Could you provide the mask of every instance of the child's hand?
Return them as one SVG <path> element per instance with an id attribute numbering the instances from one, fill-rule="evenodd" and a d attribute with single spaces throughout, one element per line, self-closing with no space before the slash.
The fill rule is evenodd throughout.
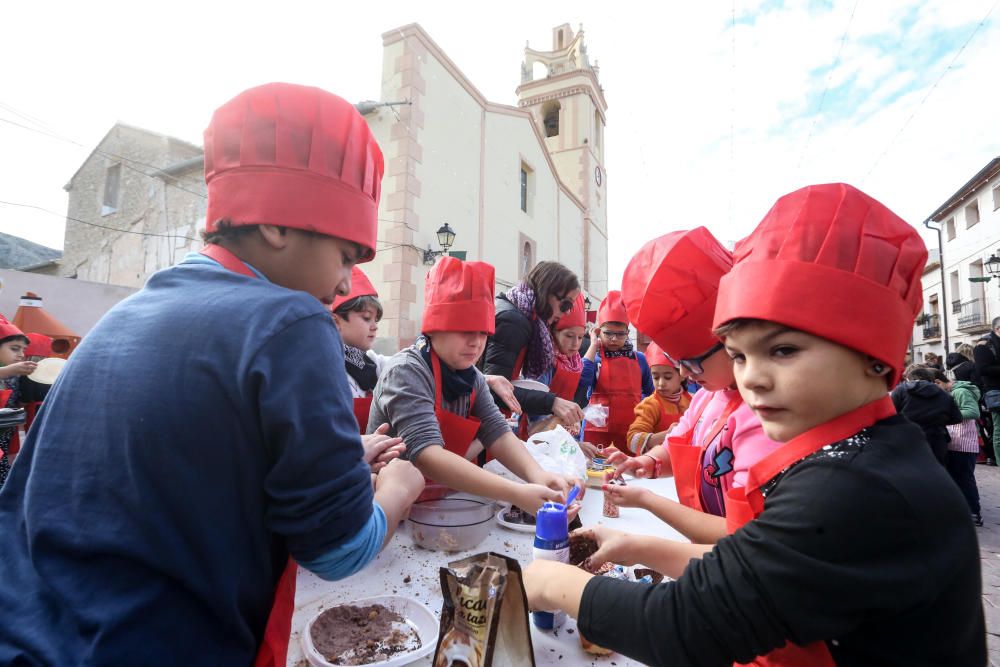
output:
<path id="1" fill-rule="evenodd" d="M 623 507 L 645 507 L 645 501 L 651 492 L 647 489 L 634 486 L 628 486 L 617 484 L 605 484 L 601 487 L 606 497 L 610 499 L 616 504 Z"/>
<path id="2" fill-rule="evenodd" d="M 556 397 L 554 400 L 552 408 L 552 415 L 565 427 L 571 427 L 575 424 L 579 424 L 584 418 L 583 410 L 575 402 Z"/>
<path id="3" fill-rule="evenodd" d="M 592 459 L 603 455 L 603 449 L 591 443 L 583 441 L 579 443 L 580 448 L 588 459 Z"/>
<path id="4" fill-rule="evenodd" d="M 414 502 L 423 490 L 425 483 L 423 474 L 409 462 L 397 459 L 389 462 L 377 476 L 375 484 L 376 491 L 386 490 L 399 495 L 399 499 L 407 509 Z"/>
<path id="5" fill-rule="evenodd" d="M 4 372 L 3 377 L 25 376 L 29 375 L 35 371 L 37 367 L 37 363 L 32 361 L 21 361 L 3 367 Z"/>
<path id="6" fill-rule="evenodd" d="M 620 477 L 626 473 L 632 474 L 634 477 L 648 479 L 655 477 L 655 463 L 650 455 L 644 455 L 636 457 L 628 457 L 620 452 L 608 457 L 608 463 L 617 464 L 615 470 L 606 474 L 605 479 Z"/>
<path id="7" fill-rule="evenodd" d="M 511 413 L 518 414 L 522 414 L 522 409 L 514 394 L 514 388 L 511 382 L 505 377 L 497 375 L 486 375 L 485 378 L 489 389 L 506 404 Z"/>
<path id="8" fill-rule="evenodd" d="M 594 539 L 597 543 L 599 548 L 588 560 L 587 566 L 610 562 L 621 565 L 632 565 L 639 561 L 632 554 L 631 535 L 622 531 L 616 530 L 602 524 L 598 524 L 575 532 L 584 534 Z"/>
<path id="9" fill-rule="evenodd" d="M 518 507 L 534 515 L 542 506 L 546 502 L 562 502 L 566 496 L 565 492 L 559 491 L 540 484 L 517 484 L 511 502 Z"/>
<path id="10" fill-rule="evenodd" d="M 361 436 L 362 443 L 364 448 L 364 459 L 372 468 L 375 473 L 391 460 L 398 457 L 405 449 L 401 438 L 388 436 L 389 424 L 381 424 L 374 433 Z"/>

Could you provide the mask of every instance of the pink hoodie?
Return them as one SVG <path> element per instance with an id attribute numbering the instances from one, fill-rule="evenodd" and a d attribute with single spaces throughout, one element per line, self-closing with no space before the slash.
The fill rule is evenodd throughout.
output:
<path id="1" fill-rule="evenodd" d="M 722 496 L 729 488 L 745 486 L 749 468 L 781 445 L 767 438 L 757 417 L 744 402 L 729 415 L 726 424 L 707 449 L 703 467 L 708 469 L 708 474 L 702 474 L 701 499 L 712 513 L 722 516 Z M 700 445 L 732 399 L 740 397 L 736 389 L 712 392 L 702 389 L 695 394 L 689 407 L 669 435 L 678 436 L 693 430 L 692 444 Z M 692 423 L 700 414 L 697 423 Z"/>

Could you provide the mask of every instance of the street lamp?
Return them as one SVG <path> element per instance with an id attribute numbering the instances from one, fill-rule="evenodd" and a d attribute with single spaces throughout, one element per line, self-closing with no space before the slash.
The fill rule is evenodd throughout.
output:
<path id="1" fill-rule="evenodd" d="M 453 246 L 456 235 L 455 231 L 446 222 L 436 232 L 439 244 L 443 250 L 435 251 L 428 246 L 427 250 L 423 251 L 423 263 L 430 266 L 434 264 L 437 257 L 441 255 L 448 255 L 449 249 Z"/>
<path id="2" fill-rule="evenodd" d="M 996 276 L 1000 275 L 1000 257 L 997 257 L 996 253 L 992 253 L 991 255 L 984 264 L 988 274 L 991 276 Z"/>

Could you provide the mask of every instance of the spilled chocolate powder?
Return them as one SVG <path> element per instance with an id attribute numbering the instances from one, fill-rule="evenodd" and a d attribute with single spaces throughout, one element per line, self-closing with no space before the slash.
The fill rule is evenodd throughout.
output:
<path id="1" fill-rule="evenodd" d="M 364 665 L 387 659 L 401 652 L 413 650 L 422 645 L 415 631 L 407 625 L 401 616 L 381 605 L 357 606 L 344 605 L 328 609 L 318 616 L 311 628 L 311 636 L 315 649 L 330 663 L 347 666 Z"/>

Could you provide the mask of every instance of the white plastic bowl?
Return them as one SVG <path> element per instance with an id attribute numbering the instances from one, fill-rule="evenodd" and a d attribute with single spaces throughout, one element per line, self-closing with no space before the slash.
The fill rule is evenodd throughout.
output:
<path id="1" fill-rule="evenodd" d="M 310 665 L 314 667 L 338 667 L 340 663 L 330 663 L 315 649 L 311 636 L 312 625 L 321 613 L 332 607 L 349 605 L 360 607 L 379 604 L 403 617 L 406 622 L 416 633 L 421 643 L 418 649 L 397 654 L 387 660 L 368 663 L 364 667 L 393 667 L 409 664 L 432 653 L 436 647 L 439 629 L 438 620 L 430 609 L 418 601 L 400 596 L 379 596 L 349 602 L 344 605 L 333 605 L 319 612 L 310 619 L 300 635 L 303 651 Z"/>

